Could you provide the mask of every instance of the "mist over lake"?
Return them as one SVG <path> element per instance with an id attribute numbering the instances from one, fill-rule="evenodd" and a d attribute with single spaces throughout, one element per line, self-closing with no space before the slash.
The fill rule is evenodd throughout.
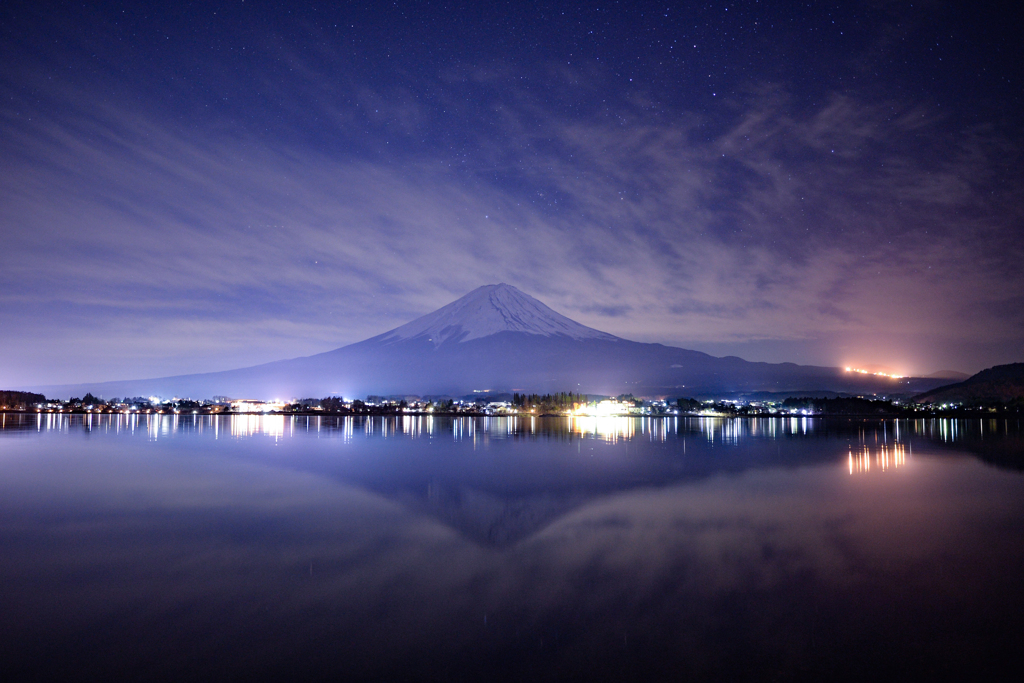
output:
<path id="1" fill-rule="evenodd" d="M 38 680 L 226 678 L 378 679 L 658 680 L 688 676 L 714 680 L 931 679 L 941 674 L 991 679 L 1018 669 L 1024 625 L 1024 437 L 1018 420 L 901 420 L 656 418 L 323 418 L 299 416 L 5 415 L 0 428 L 0 657 L 9 676 Z"/>

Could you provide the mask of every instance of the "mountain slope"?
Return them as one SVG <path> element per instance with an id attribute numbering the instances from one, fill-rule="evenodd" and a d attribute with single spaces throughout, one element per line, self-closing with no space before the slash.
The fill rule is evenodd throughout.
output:
<path id="1" fill-rule="evenodd" d="M 1005 365 L 995 366 L 982 371 L 962 382 L 940 387 L 915 397 L 916 402 L 925 403 L 1000 404 L 1024 398 L 1024 363 L 1014 363 Z"/>
<path id="2" fill-rule="evenodd" d="M 748 362 L 736 357 L 717 358 L 697 351 L 627 340 L 576 323 L 508 284 L 482 286 L 443 308 L 378 336 L 325 353 L 223 372 L 135 381 L 39 388 L 44 394 L 61 396 L 89 391 L 102 396 L 145 395 L 207 397 L 215 395 L 265 399 L 336 395 L 356 398 L 370 394 L 468 394 L 475 390 L 552 392 L 565 391 L 611 395 L 621 394 L 702 396 L 755 391 L 839 391 L 857 393 L 918 393 L 942 384 L 942 380 L 909 379 L 895 380 L 844 372 L 837 368 Z"/>

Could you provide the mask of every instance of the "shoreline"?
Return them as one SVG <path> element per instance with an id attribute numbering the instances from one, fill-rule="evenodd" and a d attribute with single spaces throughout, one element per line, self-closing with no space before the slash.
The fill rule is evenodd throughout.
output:
<path id="1" fill-rule="evenodd" d="M 139 412 L 68 410 L 32 410 L 0 409 L 1 415 L 68 415 L 167 416 L 188 417 L 193 416 L 216 417 L 261 416 L 327 417 L 409 417 L 484 418 L 516 417 L 525 418 L 654 418 L 659 419 L 686 418 L 741 419 L 821 419 L 908 420 L 939 418 L 948 419 L 982 419 L 1019 418 L 1024 417 L 1021 412 L 997 411 L 950 411 L 922 412 L 913 414 L 901 413 L 802 414 L 703 414 L 695 413 L 638 415 L 634 414 L 616 414 L 596 416 L 549 413 L 535 414 L 527 412 L 490 414 L 481 412 L 455 412 L 433 411 L 397 412 L 382 411 L 348 412 L 305 411 L 291 412 L 279 411 L 257 412 L 181 412 L 151 411 Z"/>

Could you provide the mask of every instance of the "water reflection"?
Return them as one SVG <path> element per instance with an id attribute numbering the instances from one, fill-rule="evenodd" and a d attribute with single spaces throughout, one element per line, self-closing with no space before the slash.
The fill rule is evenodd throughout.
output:
<path id="1" fill-rule="evenodd" d="M 1018 571 L 1024 560 L 1024 476 L 984 465 L 968 453 L 1005 468 L 1024 457 L 1019 423 L 1003 420 L 941 421 L 685 418 L 506 418 L 136 415 L 4 415 L 0 421 L 0 627 L 5 674 L 40 680 L 150 678 L 156 661 L 171 679 L 211 670 L 211 678 L 601 680 L 938 679 L 940 673 L 1000 680 L 998 668 L 1017 664 L 1024 597 Z"/>
<path id="2" fill-rule="evenodd" d="M 365 438 L 445 439 L 454 442 L 468 441 L 479 444 L 495 440 L 538 439 L 553 440 L 598 440 L 611 444 L 635 441 L 663 442 L 683 437 L 699 437 L 714 446 L 738 446 L 751 440 L 776 440 L 797 437 L 848 438 L 852 447 L 862 444 L 908 445 L 914 439 L 951 446 L 974 446 L 988 442 L 990 452 L 999 443 L 1014 449 L 1020 442 L 1021 425 L 1018 419 L 942 419 L 894 420 L 797 417 L 777 418 L 659 417 L 470 417 L 398 416 L 373 417 L 295 416 L 262 414 L 212 415 L 5 413 L 0 414 L 0 435 L 28 431 L 66 433 L 74 429 L 90 433 L 136 434 L 155 441 L 182 435 L 201 435 L 216 439 L 224 438 L 243 439 L 266 437 L 276 440 L 304 435 L 339 436 L 348 443 L 358 436 Z"/>
<path id="3" fill-rule="evenodd" d="M 432 437 L 447 433 L 457 440 L 485 435 L 491 438 L 510 438 L 541 435 L 546 437 L 575 436 L 614 441 L 637 438 L 664 439 L 667 434 L 701 432 L 712 442 L 735 443 L 748 437 L 767 438 L 860 430 L 867 435 L 898 440 L 903 436 L 921 436 L 948 443 L 1007 436 L 1021 429 L 1019 419 L 964 419 L 938 418 L 911 420 L 796 417 L 774 418 L 682 417 L 566 417 L 504 416 L 490 417 L 382 416 L 295 416 L 264 414 L 210 415 L 132 414 L 0 413 L 0 430 L 11 431 L 30 429 L 37 431 L 66 430 L 73 426 L 89 431 L 112 431 L 144 429 L 155 438 L 166 437 L 178 432 L 189 433 L 201 432 L 207 428 L 236 437 L 264 435 L 279 437 L 301 431 L 340 430 L 351 434 L 355 429 L 367 435 L 391 436 Z"/>
<path id="4" fill-rule="evenodd" d="M 850 474 L 871 472 L 872 469 L 883 472 L 887 470 L 906 466 L 907 450 L 904 444 L 896 442 L 890 446 L 885 444 L 872 448 L 865 443 L 856 453 L 851 447 L 848 458 Z"/>
<path id="5" fill-rule="evenodd" d="M 154 445 L 195 449 L 202 443 L 246 445 L 232 457 L 251 459 L 261 452 L 250 447 L 264 442 L 287 449 L 289 466 L 359 487 L 435 519 L 480 545 L 497 546 L 518 544 L 576 509 L 612 494 L 642 487 L 663 487 L 725 474 L 783 467 L 832 465 L 852 475 L 903 469 L 916 448 L 931 452 L 972 453 L 985 462 L 1009 469 L 1024 469 L 1024 446 L 1019 423 L 1007 420 L 897 420 L 780 418 L 522 417 L 453 418 L 426 416 L 369 417 L 295 416 L 250 414 L 225 416 L 37 414 L 4 416 L 0 435 L 31 433 L 61 437 L 74 433 L 146 440 Z M 338 446 L 353 450 L 352 457 L 336 458 Z M 446 447 L 423 451 L 421 443 Z M 310 450 L 310 438 L 321 446 Z"/>

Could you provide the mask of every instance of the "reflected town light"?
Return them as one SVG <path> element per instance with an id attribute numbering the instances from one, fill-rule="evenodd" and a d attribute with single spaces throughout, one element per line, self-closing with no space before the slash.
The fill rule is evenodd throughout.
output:
<path id="1" fill-rule="evenodd" d="M 857 473 L 866 473 L 874 470 L 883 472 L 892 469 L 904 467 L 907 463 L 907 452 L 904 444 L 898 443 L 894 444 L 881 444 L 872 450 L 866 443 L 857 452 L 851 447 L 848 457 L 848 468 L 851 475 Z"/>

